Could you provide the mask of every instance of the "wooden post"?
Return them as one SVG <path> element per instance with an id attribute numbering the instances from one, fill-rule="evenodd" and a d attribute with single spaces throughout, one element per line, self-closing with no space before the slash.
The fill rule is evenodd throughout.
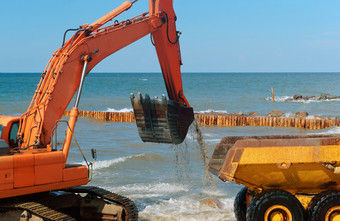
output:
<path id="1" fill-rule="evenodd" d="M 272 94 L 272 101 L 274 104 L 274 88 L 273 87 L 271 88 Z"/>

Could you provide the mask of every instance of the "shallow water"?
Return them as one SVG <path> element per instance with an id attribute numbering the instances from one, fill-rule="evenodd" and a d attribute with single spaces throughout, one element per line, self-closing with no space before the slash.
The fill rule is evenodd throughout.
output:
<path id="1" fill-rule="evenodd" d="M 136 127 L 133 123 L 111 123 L 85 118 L 80 118 L 77 125 L 76 138 L 89 157 L 91 148 L 97 148 L 98 159 L 94 167 L 93 179 L 89 185 L 96 185 L 129 197 L 134 200 L 138 207 L 141 220 L 235 220 L 233 212 L 233 200 L 241 186 L 231 183 L 225 183 L 213 176 L 215 188 L 211 189 L 207 182 L 202 193 L 205 169 L 200 150 L 196 142 L 195 135 L 191 131 L 184 143 L 177 146 L 159 144 L 141 143 Z M 310 131 L 299 129 L 252 127 L 221 128 L 217 127 L 201 127 L 208 151 L 206 156 L 211 156 L 213 149 L 223 136 L 248 135 L 287 134 L 297 134 L 316 133 L 316 131 Z M 219 200 L 224 204 L 222 209 L 206 207 L 200 208 L 200 199 L 211 197 Z M 71 150 L 69 162 L 83 162 L 75 146 Z M 340 128 L 329 128 L 318 133 L 340 133 Z"/>
<path id="2" fill-rule="evenodd" d="M 195 134 L 191 130 L 183 144 L 176 146 L 165 144 L 144 143 L 140 140 L 135 123 L 115 123 L 86 118 L 79 118 L 75 132 L 77 140 L 87 156 L 91 161 L 91 148 L 97 149 L 98 159 L 94 166 L 93 179 L 89 185 L 96 185 L 129 197 L 135 201 L 140 213 L 140 220 L 235 220 L 233 213 L 233 200 L 241 186 L 231 183 L 223 182 L 212 175 L 215 188 L 211 189 L 207 182 L 202 192 L 205 173 L 205 169 L 199 145 Z M 247 74 L 202 74 L 188 73 L 183 75 L 185 93 L 195 111 L 220 110 L 227 112 L 244 112 L 257 111 L 260 115 L 264 115 L 273 109 L 280 109 L 287 113 L 304 110 L 317 115 L 339 115 L 340 101 L 308 102 L 282 102 L 283 97 L 299 93 L 303 95 L 319 95 L 325 93 L 340 95 L 339 80 L 340 74 L 329 73 L 323 74 L 296 74 L 292 73 L 271 74 L 267 73 Z M 160 74 L 90 74 L 85 81 L 85 86 L 80 103 L 80 110 L 131 110 L 129 96 L 131 92 L 148 92 L 152 96 L 159 96 L 166 91 Z M 18 115 L 26 111 L 41 74 L 4 74 L 0 75 L 0 114 Z M 295 128 L 239 127 L 226 128 L 216 127 L 201 127 L 202 133 L 207 151 L 206 155 L 210 157 L 215 146 L 224 136 L 288 134 L 329 133 L 339 133 L 340 129 L 336 127 L 317 131 L 311 131 Z M 200 200 L 207 197 L 215 197 L 223 203 L 223 208 L 200 207 Z M 68 162 L 84 162 L 76 146 L 72 144 Z M 270 99 L 271 93 L 271 87 L 274 87 L 277 102 L 273 104 Z M 59 142 L 62 142 L 63 129 L 61 125 L 58 134 Z"/>

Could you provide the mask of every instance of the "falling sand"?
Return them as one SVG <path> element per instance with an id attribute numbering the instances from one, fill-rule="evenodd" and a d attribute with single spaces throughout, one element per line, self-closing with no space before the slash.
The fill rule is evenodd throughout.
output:
<path id="1" fill-rule="evenodd" d="M 197 141 L 198 147 L 200 151 L 201 157 L 203 161 L 204 165 L 204 167 L 206 170 L 206 176 L 208 176 L 208 182 L 210 186 L 211 189 L 214 190 L 216 185 L 213 179 L 212 174 L 207 171 L 208 169 L 208 159 L 209 161 L 207 154 L 207 146 L 204 140 L 202 132 L 200 129 L 199 124 L 199 122 L 197 118 L 196 117 L 194 121 L 192 124 L 191 129 L 193 133 L 194 137 L 193 136 L 194 141 Z"/>
<path id="2" fill-rule="evenodd" d="M 209 173 L 208 168 L 209 157 L 207 156 L 208 148 L 204 140 L 202 132 L 199 127 L 199 123 L 196 117 L 191 125 L 189 131 L 190 135 L 192 136 L 193 144 L 188 144 L 188 140 L 185 140 L 182 144 L 176 145 L 172 145 L 170 148 L 174 150 L 175 158 L 175 170 L 177 181 L 178 183 L 182 183 L 186 181 L 190 177 L 192 172 L 190 168 L 186 166 L 190 165 L 190 158 L 188 148 L 195 148 L 199 150 L 201 158 L 203 162 L 205 175 L 203 183 L 203 189 L 207 179 L 210 189 L 211 190 L 215 190 L 216 185 L 211 173 Z"/>

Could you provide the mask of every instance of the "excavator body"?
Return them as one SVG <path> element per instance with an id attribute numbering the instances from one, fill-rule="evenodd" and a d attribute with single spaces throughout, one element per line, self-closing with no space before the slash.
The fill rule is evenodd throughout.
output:
<path id="1" fill-rule="evenodd" d="M 338 135 L 273 135 L 265 136 L 224 137 L 216 147 L 209 163 L 209 171 L 224 181 L 234 182 L 245 186 L 236 197 L 234 207 L 235 215 L 238 220 L 275 220 L 279 217 L 283 220 L 337 220 L 340 216 L 340 175 L 339 171 L 340 161 L 340 140 Z"/>
<path id="2" fill-rule="evenodd" d="M 171 143 L 177 144 L 182 142 L 193 119 L 193 111 L 185 97 L 183 92 L 180 67 L 182 63 L 179 46 L 179 36 L 175 26 L 176 16 L 172 5 L 172 0 L 150 0 L 149 13 L 144 13 L 133 18 L 105 26 L 105 24 L 133 6 L 137 1 L 127 1 L 101 18 L 91 24 L 85 24 L 76 29 L 67 30 L 65 34 L 69 31 L 75 31 L 72 37 L 66 41 L 65 37 L 62 45 L 52 56 L 45 69 L 27 111 L 19 117 L 6 116 L 0 115 L 0 220 L 134 220 L 138 219 L 137 207 L 130 199 L 97 187 L 85 186 L 92 178 L 92 168 L 96 155 L 94 149 L 92 153 L 94 161 L 89 163 L 83 154 L 86 165 L 66 163 L 74 134 L 75 127 L 79 113 L 78 106 L 85 78 L 92 68 L 108 56 L 147 35 L 152 34 L 160 64 L 169 99 L 164 98 L 162 102 L 155 101 L 150 99 L 132 101 L 139 130 L 143 141 Z M 60 149 L 53 141 L 56 130 L 60 123 L 65 123 L 67 128 L 63 144 Z M 76 93 L 75 104 L 71 111 L 69 120 L 65 122 L 60 120 L 66 108 Z"/>

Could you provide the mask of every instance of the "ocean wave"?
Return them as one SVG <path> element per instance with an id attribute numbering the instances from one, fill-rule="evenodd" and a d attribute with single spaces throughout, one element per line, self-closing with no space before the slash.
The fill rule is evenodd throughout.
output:
<path id="1" fill-rule="evenodd" d="M 274 101 L 277 102 L 284 102 L 288 99 L 293 99 L 293 97 L 291 96 L 274 96 Z M 265 100 L 272 101 L 272 97 L 266 97 Z"/>
<path id="2" fill-rule="evenodd" d="M 291 112 L 286 112 L 288 113 L 284 113 L 285 117 L 287 117 L 288 119 L 289 116 L 295 114 Z"/>
<path id="3" fill-rule="evenodd" d="M 147 205 L 144 210 L 139 213 L 139 217 L 142 218 L 153 221 L 154 220 L 193 220 L 191 221 L 205 220 L 209 221 L 222 220 L 230 221 L 235 220 L 233 212 L 233 198 L 227 198 L 219 199 L 222 204 L 223 204 L 223 208 L 214 208 L 206 206 L 202 207 L 200 205 L 200 200 L 193 198 L 187 196 L 176 199 L 171 198 L 171 199 L 150 205 Z"/>
<path id="4" fill-rule="evenodd" d="M 127 160 L 128 159 L 140 157 L 144 155 L 145 154 L 137 154 L 139 155 L 135 155 L 123 157 L 118 158 L 109 160 L 98 161 L 94 163 L 93 168 L 95 170 L 104 169 L 102 168 L 107 168 L 115 164 L 123 162 Z"/>
<path id="5" fill-rule="evenodd" d="M 133 112 L 133 109 L 131 108 L 124 108 L 119 110 L 112 108 L 108 108 L 107 107 L 106 112 Z"/>
<path id="6" fill-rule="evenodd" d="M 217 110 L 210 109 L 206 110 L 200 111 L 195 111 L 195 113 L 212 113 L 210 112 L 217 113 L 229 113 L 225 110 Z"/>
<path id="7" fill-rule="evenodd" d="M 141 81 L 147 81 L 149 79 L 144 79 L 146 78 L 142 79 L 138 79 Z"/>
<path id="8" fill-rule="evenodd" d="M 311 133 L 308 134 L 340 134 L 340 127 L 335 126 L 333 127 L 332 127 L 320 130 L 319 132 Z"/>
<path id="9" fill-rule="evenodd" d="M 217 139 L 205 139 L 205 142 L 214 143 L 219 143 L 221 140 L 221 138 Z"/>
<path id="10" fill-rule="evenodd" d="M 125 186 L 117 187 L 114 188 L 114 191 L 125 194 L 129 194 L 129 196 L 136 199 L 137 198 L 144 198 L 148 195 L 153 197 L 157 197 L 181 192 L 187 192 L 189 191 L 189 187 L 185 185 L 177 184 L 162 183 L 159 183 L 155 184 L 133 184 Z"/>
<path id="11" fill-rule="evenodd" d="M 325 102 L 340 101 L 340 99 L 327 99 L 323 100 L 293 100 L 288 102 L 304 103 L 314 103 Z M 286 100 L 289 99 L 293 99 L 293 97 L 291 96 L 275 96 L 274 99 L 275 102 L 287 102 Z M 272 97 L 266 97 L 265 100 L 272 101 Z"/>

